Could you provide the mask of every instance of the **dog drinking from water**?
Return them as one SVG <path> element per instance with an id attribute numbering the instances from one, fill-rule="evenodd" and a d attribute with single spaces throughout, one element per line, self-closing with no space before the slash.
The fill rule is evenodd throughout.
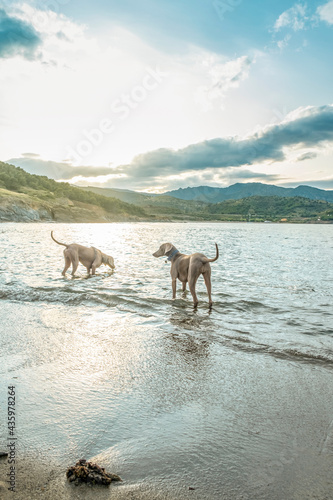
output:
<path id="1" fill-rule="evenodd" d="M 219 252 L 217 244 L 215 242 L 216 250 L 216 254 L 215 258 L 209 259 L 202 253 L 194 253 L 190 255 L 186 255 L 179 252 L 173 244 L 169 243 L 163 243 L 160 247 L 153 255 L 155 257 L 167 256 L 169 261 L 171 261 L 171 268 L 170 272 L 172 280 L 173 299 L 176 299 L 176 283 L 177 277 L 182 283 L 184 292 L 186 289 L 186 283 L 189 282 L 189 288 L 193 298 L 194 307 L 197 307 L 198 301 L 195 291 L 195 286 L 198 278 L 202 273 L 207 290 L 210 308 L 212 306 L 211 287 L 211 270 L 210 263 L 216 261 L 219 256 Z"/>
<path id="2" fill-rule="evenodd" d="M 100 267 L 102 264 L 107 265 L 112 269 L 115 269 L 114 261 L 113 257 L 110 256 L 93 247 L 88 247 L 73 243 L 69 244 L 62 243 L 56 240 L 53 235 L 53 231 L 51 231 L 51 238 L 58 244 L 66 247 L 64 251 L 65 266 L 62 272 L 63 277 L 71 264 L 72 266 L 72 275 L 74 275 L 77 269 L 79 262 L 85 266 L 87 270 L 88 274 L 90 274 L 90 269 L 93 275 L 95 274 L 96 268 Z"/>

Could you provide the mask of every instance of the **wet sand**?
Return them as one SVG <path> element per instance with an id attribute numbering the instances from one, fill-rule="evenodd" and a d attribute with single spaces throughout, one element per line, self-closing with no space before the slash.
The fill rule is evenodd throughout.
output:
<path id="1" fill-rule="evenodd" d="M 257 477 L 255 489 L 249 477 L 249 491 L 241 493 L 229 491 L 223 484 L 223 479 L 221 475 L 219 488 L 206 486 L 201 486 L 199 481 L 194 490 L 186 485 L 168 485 L 167 481 L 163 484 L 148 484 L 144 482 L 136 484 L 120 484 L 112 483 L 109 487 L 81 485 L 77 486 L 67 483 L 65 476 L 65 472 L 58 467 L 53 467 L 48 464 L 22 460 L 19 475 L 19 486 L 16 493 L 8 492 L 4 482 L 0 483 L 0 499 L 5 500 L 36 500 L 40 499 L 51 500 L 74 500 L 78 499 L 95 500 L 123 500 L 127 499 L 144 500 L 180 500 L 185 499 L 258 500 L 330 500 L 333 494 L 332 473 L 332 457 L 307 450 L 301 457 L 282 469 L 281 464 L 276 464 L 276 468 L 280 469 L 272 482 L 264 473 L 261 479 Z M 4 464 L 0 464 L 1 472 Z"/>
<path id="2" fill-rule="evenodd" d="M 190 417 L 188 433 L 185 438 L 167 421 L 162 429 L 164 417 L 157 426 L 143 431 L 140 439 L 127 442 L 120 437 L 118 444 L 94 456 L 78 456 L 70 461 L 64 450 L 64 459 L 53 460 L 52 454 L 40 455 L 36 459 L 18 452 L 17 494 L 1 492 L 1 498 L 23 500 L 45 499 L 50 500 L 98 499 L 176 500 L 188 498 L 214 500 L 328 500 L 333 498 L 333 395 L 332 372 L 324 368 L 303 363 L 291 363 L 281 360 L 253 354 L 250 360 L 243 352 L 225 357 L 225 372 L 230 374 L 230 378 L 224 376 L 224 386 L 234 385 L 235 410 L 227 412 L 228 418 L 219 424 L 220 431 L 216 434 L 212 426 L 213 400 L 196 436 L 194 417 Z M 108 487 L 69 484 L 65 477 L 66 468 L 80 458 L 86 458 L 121 476 L 123 483 L 113 483 Z M 0 478 L 4 478 L 8 466 L 5 459 L 0 460 Z M 186 421 L 181 434 L 186 433 Z M 258 369 L 262 372 L 258 382 Z"/>

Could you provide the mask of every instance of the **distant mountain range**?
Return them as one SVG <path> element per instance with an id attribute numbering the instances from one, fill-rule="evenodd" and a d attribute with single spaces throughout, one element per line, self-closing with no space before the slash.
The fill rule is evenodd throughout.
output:
<path id="1" fill-rule="evenodd" d="M 299 186 L 295 188 L 286 188 L 259 183 L 237 183 L 226 188 L 222 188 L 205 186 L 181 188 L 177 190 L 169 191 L 163 194 L 184 200 L 192 200 L 201 201 L 207 203 L 216 203 L 228 200 L 236 200 L 256 196 L 268 196 L 291 197 L 301 197 L 316 200 L 326 201 L 332 203 L 333 201 L 333 191 L 327 191 L 307 186 Z"/>
<path id="2" fill-rule="evenodd" d="M 156 203 L 158 199 L 171 197 L 186 201 L 193 201 L 207 203 L 217 203 L 229 200 L 237 200 L 257 196 L 275 196 L 287 198 L 294 197 L 300 197 L 307 198 L 312 200 L 325 201 L 333 203 L 333 191 L 327 191 L 307 186 L 299 186 L 295 188 L 286 188 L 259 183 L 238 183 L 225 188 L 221 188 L 205 186 L 181 188 L 177 190 L 170 191 L 160 194 L 145 193 L 128 190 L 109 188 L 85 187 L 80 189 L 89 190 L 101 195 L 117 198 L 128 203 L 143 205 L 147 204 L 153 198 L 157 198 L 153 201 Z"/>

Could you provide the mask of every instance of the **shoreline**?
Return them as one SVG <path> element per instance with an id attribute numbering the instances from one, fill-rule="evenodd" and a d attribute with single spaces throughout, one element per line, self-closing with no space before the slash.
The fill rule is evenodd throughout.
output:
<path id="1" fill-rule="evenodd" d="M 110 224 L 133 223 L 178 223 L 182 224 L 187 223 L 193 223 L 198 224 L 202 223 L 207 224 L 216 224 L 220 223 L 223 224 L 261 224 L 288 225 L 290 224 L 295 225 L 332 225 L 333 221 L 287 221 L 283 222 L 279 221 L 235 221 L 213 220 L 201 220 L 183 219 L 185 220 L 172 219 L 168 220 L 164 219 L 141 219 L 135 220 L 131 219 L 117 220 L 84 221 L 62 220 L 10 220 L 0 220 L 0 224 L 9 224 L 13 223 L 22 224 L 74 224 Z"/>

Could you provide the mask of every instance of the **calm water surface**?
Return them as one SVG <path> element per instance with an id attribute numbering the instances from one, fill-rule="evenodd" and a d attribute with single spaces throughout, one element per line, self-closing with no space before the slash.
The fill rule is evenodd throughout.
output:
<path id="1" fill-rule="evenodd" d="M 333 452 L 333 348 L 333 226 L 312 225 L 170 223 L 121 223 L 113 224 L 0 224 L 1 267 L 0 274 L 1 338 L 0 375 L 5 384 L 15 384 L 18 392 L 18 424 L 21 453 L 49 457 L 63 467 L 78 459 L 97 456 L 123 477 L 128 485 L 148 485 L 171 492 L 177 498 L 187 498 L 189 485 L 195 487 L 194 498 L 228 498 L 320 498 L 321 491 L 331 491 L 325 470 L 331 468 Z M 170 264 L 151 256 L 163 242 L 172 242 L 182 253 L 203 252 L 209 257 L 215 256 L 215 241 L 219 245 L 220 259 L 212 265 L 213 310 L 209 311 L 203 278 L 197 284 L 199 307 L 194 312 L 190 292 L 183 294 L 179 283 L 176 300 L 171 300 Z M 102 266 L 94 277 L 87 277 L 85 268 L 80 265 L 76 277 L 62 277 L 63 249 L 50 239 L 51 228 L 58 240 L 94 246 L 115 257 L 116 270 L 112 273 Z M 303 488 L 311 473 L 315 477 L 313 497 L 305 497 Z M 3 408 L 6 395 L 2 390 L 0 399 Z M 318 481 L 319 469 L 324 478 Z"/>

